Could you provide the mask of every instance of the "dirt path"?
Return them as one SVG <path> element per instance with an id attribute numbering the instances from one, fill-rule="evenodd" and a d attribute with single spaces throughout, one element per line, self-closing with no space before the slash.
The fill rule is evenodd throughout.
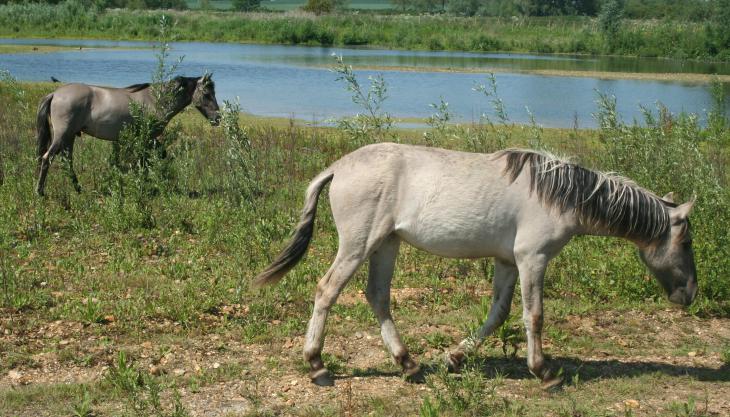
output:
<path id="1" fill-rule="evenodd" d="M 66 321 L 47 322 L 22 335 L 8 332 L 10 318 L 0 319 L 0 344 L 6 352 L 22 351 L 31 353 L 0 376 L 0 392 L 23 391 L 72 383 L 99 384 L 115 362 L 118 350 L 125 350 L 139 368 L 177 385 L 183 403 L 192 416 L 253 415 L 265 411 L 275 415 L 417 415 L 423 398 L 443 395 L 443 376 L 439 373 L 442 350 L 421 342 L 427 334 L 440 333 L 459 339 L 461 331 L 445 325 L 403 329 L 404 334 L 419 345 L 414 348 L 426 369 L 430 384 L 410 384 L 403 380 L 384 349 L 376 327 L 346 334 L 346 324 L 333 322 L 325 349 L 338 375 L 335 387 L 322 389 L 309 383 L 301 356 L 302 336 L 281 339 L 265 344 L 242 344 L 232 332 L 180 336 L 151 331 L 175 324 L 150 324 L 150 335 L 137 342 L 114 335 L 116 323 L 88 326 Z M 576 405 L 611 415 L 674 415 L 691 401 L 697 415 L 730 416 L 730 368 L 721 354 L 730 344 L 730 319 L 700 319 L 672 309 L 649 313 L 638 312 L 608 313 L 597 316 L 567 316 L 559 319 L 547 333 L 545 347 L 568 378 L 568 384 L 557 393 L 542 392 L 537 381 L 528 374 L 522 348 L 516 358 L 503 357 L 498 341 L 493 339 L 472 362 L 472 368 L 482 373 L 488 381 L 498 381 L 492 394 L 523 408 L 520 415 L 558 415 Z M 10 415 L 34 416 L 59 415 L 59 408 L 48 408 L 40 401 Z M 115 415 L 125 405 L 111 401 L 94 407 L 98 415 Z M 357 293 L 344 298 L 345 303 L 362 303 Z M 572 415 L 585 415 L 578 408 Z"/>

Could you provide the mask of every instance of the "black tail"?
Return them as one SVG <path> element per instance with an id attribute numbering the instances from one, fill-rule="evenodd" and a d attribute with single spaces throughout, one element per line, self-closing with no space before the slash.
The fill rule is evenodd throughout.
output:
<path id="1" fill-rule="evenodd" d="M 43 156 L 47 152 L 51 139 L 51 134 L 49 118 L 50 116 L 50 106 L 53 98 L 53 94 L 46 95 L 39 105 L 37 117 L 37 151 L 38 161 L 40 162 Z"/>
<path id="2" fill-rule="evenodd" d="M 288 244 L 271 264 L 254 279 L 254 286 L 258 287 L 276 283 L 301 260 L 307 249 L 312 236 L 317 207 L 318 198 L 325 185 L 331 181 L 334 175 L 331 171 L 325 171 L 318 176 L 310 183 L 306 192 L 305 203 L 302 212 L 299 224 L 297 225 L 293 236 Z"/>

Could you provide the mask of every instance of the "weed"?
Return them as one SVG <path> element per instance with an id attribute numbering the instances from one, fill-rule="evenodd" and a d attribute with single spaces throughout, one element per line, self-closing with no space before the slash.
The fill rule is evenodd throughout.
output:
<path id="1" fill-rule="evenodd" d="M 77 402 L 72 405 L 72 417 L 94 417 L 93 409 L 92 407 L 93 403 L 92 398 L 87 388 L 85 386 L 82 391 L 82 395 Z"/>
<path id="2" fill-rule="evenodd" d="M 392 136 L 393 120 L 389 113 L 385 112 L 382 107 L 387 97 L 387 86 L 381 74 L 368 77 L 370 85 L 366 93 L 363 89 L 353 71 L 352 66 L 345 64 L 342 56 L 333 54 L 337 65 L 331 70 L 337 75 L 337 81 L 343 81 L 346 85 L 347 90 L 352 94 L 352 101 L 363 109 L 364 113 L 349 118 L 345 118 L 338 121 L 338 127 L 346 132 L 357 145 L 361 146 L 370 143 L 382 141 Z"/>
<path id="3" fill-rule="evenodd" d="M 725 365 L 730 365 L 730 345 L 726 346 L 725 346 L 723 350 L 722 349 L 721 357 Z"/>
<path id="4" fill-rule="evenodd" d="M 704 406 L 703 408 L 698 408 L 695 400 L 692 396 L 685 402 L 674 402 L 669 405 L 669 410 L 673 412 L 675 417 L 701 417 L 708 416 L 708 399 L 709 398 L 705 397 Z"/>
<path id="5" fill-rule="evenodd" d="M 116 362 L 109 370 L 105 379 L 111 385 L 125 398 L 127 407 L 139 417 L 182 417 L 190 415 L 182 405 L 179 393 L 175 390 L 173 394 L 172 405 L 167 407 L 162 405 L 161 396 L 163 389 L 157 378 L 144 371 L 140 371 L 128 358 L 124 351 L 119 351 Z"/>

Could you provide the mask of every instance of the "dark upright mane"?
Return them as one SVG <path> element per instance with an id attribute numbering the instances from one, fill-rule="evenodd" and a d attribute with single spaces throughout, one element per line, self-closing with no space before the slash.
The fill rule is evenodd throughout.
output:
<path id="1" fill-rule="evenodd" d="M 137 92 L 145 89 L 149 87 L 151 83 L 141 83 L 139 84 L 135 84 L 122 88 L 125 90 L 131 93 Z"/>
<path id="2" fill-rule="evenodd" d="M 589 226 L 598 228 L 619 236 L 646 241 L 651 241 L 658 238 L 669 229 L 670 223 L 668 206 L 662 199 L 624 178 L 606 173 L 598 172 L 556 158 L 550 155 L 526 150 L 505 150 L 496 155 L 506 159 L 505 173 L 511 182 L 515 181 L 526 166 L 530 168 L 530 193 L 535 192 L 544 205 L 556 208 L 562 212 L 573 211 L 581 223 Z"/>

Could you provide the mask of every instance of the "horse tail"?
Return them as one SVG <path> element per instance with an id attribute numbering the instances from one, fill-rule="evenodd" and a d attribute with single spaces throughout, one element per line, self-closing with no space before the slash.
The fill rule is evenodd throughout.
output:
<path id="1" fill-rule="evenodd" d="M 308 186 L 305 196 L 305 202 L 302 211 L 299 224 L 296 227 L 292 237 L 287 245 L 270 265 L 254 279 L 254 286 L 258 287 L 277 283 L 289 271 L 299 262 L 305 253 L 312 237 L 318 199 L 323 187 L 332 180 L 334 173 L 330 170 L 326 170 L 317 176 Z"/>
<path id="2" fill-rule="evenodd" d="M 51 132 L 49 119 L 50 115 L 50 107 L 53 96 L 53 92 L 43 98 L 39 106 L 36 123 L 37 137 L 37 150 L 38 160 L 40 161 L 48 149 L 51 139 Z"/>

